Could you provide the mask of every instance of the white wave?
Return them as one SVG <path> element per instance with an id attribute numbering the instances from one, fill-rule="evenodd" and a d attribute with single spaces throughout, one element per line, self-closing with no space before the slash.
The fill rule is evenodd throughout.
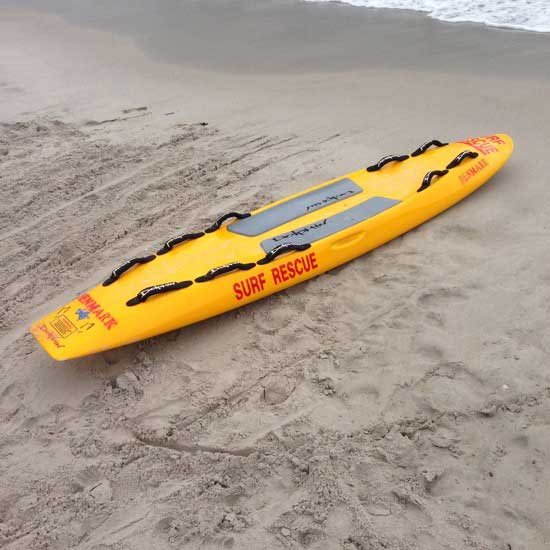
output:
<path id="1" fill-rule="evenodd" d="M 433 18 L 449 22 L 472 22 L 481 23 L 491 26 L 510 28 L 541 32 L 550 32 L 550 0 L 486 0 L 477 2 L 461 0 L 339 0 L 345 3 L 357 6 L 376 8 L 390 8 L 405 9 L 425 12 Z M 305 0 L 309 1 L 326 2 L 335 0 Z"/>

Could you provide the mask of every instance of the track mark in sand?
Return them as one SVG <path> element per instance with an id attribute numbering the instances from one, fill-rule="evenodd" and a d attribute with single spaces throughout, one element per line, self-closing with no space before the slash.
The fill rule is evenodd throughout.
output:
<path id="1" fill-rule="evenodd" d="M 296 139 L 295 137 L 288 138 L 273 142 L 269 139 L 266 138 L 262 144 L 251 151 L 247 151 L 231 160 L 228 164 L 232 165 L 243 160 L 248 157 L 252 156 L 263 151 L 288 143 Z"/>
<path id="2" fill-rule="evenodd" d="M 180 404 L 187 404 L 189 400 L 182 398 L 176 398 L 178 399 L 164 400 L 162 405 L 155 407 L 144 412 L 133 418 L 133 420 L 138 421 L 142 420 L 146 418 L 153 418 L 165 416 L 162 413 Z M 212 409 L 207 407 L 202 412 L 202 414 L 206 414 Z"/>
<path id="3" fill-rule="evenodd" d="M 100 126 L 106 124 L 117 122 L 120 122 L 133 119 L 153 115 L 149 112 L 125 117 L 120 117 L 112 119 L 107 119 L 100 121 L 91 120 L 86 122 L 84 125 L 87 126 Z"/>
<path id="4" fill-rule="evenodd" d="M 340 137 L 341 135 L 340 133 L 336 133 L 332 135 L 319 141 L 318 143 L 321 144 L 326 143 L 334 139 L 336 139 Z"/>
<path id="5" fill-rule="evenodd" d="M 24 232 L 39 225 L 42 221 L 62 211 L 104 191 L 117 186 L 137 176 L 155 165 L 166 162 L 166 158 L 161 158 L 140 165 L 138 169 L 129 172 L 111 180 L 77 197 L 64 202 L 36 217 L 28 223 L 1 234 L 0 240 L 4 240 Z M 249 151 L 243 153 L 226 162 L 222 163 L 221 168 L 233 165 L 249 157 L 271 148 L 287 143 L 295 139 L 292 137 L 273 142 L 267 138 L 262 141 L 260 145 Z M 183 168 L 179 166 L 163 173 L 151 179 L 148 179 L 140 185 L 132 187 L 126 194 L 126 196 L 149 186 L 165 178 L 176 174 Z"/>
<path id="6" fill-rule="evenodd" d="M 125 191 L 121 194 L 121 198 L 126 198 L 137 193 L 138 192 L 159 182 L 164 179 L 175 175 L 182 171 L 182 166 L 177 166 L 177 167 L 166 171 L 154 177 L 145 179 L 143 183 L 135 185 Z M 159 160 L 154 162 L 160 162 Z"/>
<path id="7" fill-rule="evenodd" d="M 36 226 L 46 219 L 56 214 L 65 209 L 91 197 L 103 191 L 116 186 L 136 176 L 145 170 L 157 164 L 162 163 L 165 159 L 159 159 L 142 165 L 137 169 L 109 181 L 80 196 L 65 202 L 39 216 L 35 217 L 32 221 L 24 225 L 10 231 L 5 232 L 0 236 L 0 240 L 4 240 L 13 236 L 24 232 Z"/>
<path id="8" fill-rule="evenodd" d="M 249 139 L 247 137 L 247 141 L 241 142 L 236 140 L 234 144 L 228 144 L 227 149 L 230 150 L 235 150 L 235 149 L 239 150 L 250 145 L 266 140 L 267 136 L 263 135 L 261 136 L 256 137 Z"/>
<path id="9" fill-rule="evenodd" d="M 148 519 L 151 514 L 152 510 L 144 510 L 144 506 L 137 509 L 138 513 L 137 515 L 135 506 L 131 508 L 127 508 L 115 514 L 115 521 L 120 518 L 123 520 L 117 522 L 113 525 L 113 516 L 108 514 L 90 531 L 84 532 L 77 543 L 83 543 L 91 544 L 94 549 L 107 548 L 106 544 L 100 544 L 110 537 L 116 537 L 115 545 L 120 539 L 120 534 Z M 109 548 L 112 546 L 109 543 Z"/>
<path id="10" fill-rule="evenodd" d="M 270 437 L 274 437 L 278 440 L 280 440 L 277 433 L 292 425 L 297 422 L 300 422 L 318 409 L 326 405 L 326 400 L 322 398 L 319 398 L 312 403 L 306 406 L 301 407 L 300 409 L 281 418 L 277 417 L 277 422 L 270 425 L 263 430 L 259 432 L 252 434 L 251 438 L 255 443 L 260 444 Z"/>
<path id="11" fill-rule="evenodd" d="M 148 517 L 150 512 L 146 512 L 144 516 L 138 518 L 131 521 L 126 524 L 123 525 L 114 531 L 110 532 L 110 535 L 115 535 L 126 529 L 143 521 Z"/>
<path id="12" fill-rule="evenodd" d="M 28 332 L 28 327 L 26 323 L 21 324 L 8 331 L 3 330 L 0 335 L 0 352 L 1 354 L 5 353 L 8 348 L 12 345 L 16 343 L 21 339 L 25 338 L 27 335 L 32 338 L 32 337 Z"/>
<path id="13" fill-rule="evenodd" d="M 179 424 L 180 428 L 189 426 L 200 420 L 209 414 L 214 412 L 223 406 L 230 405 L 262 384 L 263 380 L 269 375 L 267 374 L 260 377 L 252 384 L 232 394 L 221 396 L 214 401 L 189 414 L 185 415 Z M 146 411 L 138 415 L 134 420 L 138 421 L 158 417 L 163 417 L 160 413 L 180 404 L 188 404 L 190 400 L 180 398 L 166 401 L 162 405 Z"/>
<path id="14" fill-rule="evenodd" d="M 250 447 L 246 447 L 239 449 L 229 449 L 221 447 L 212 446 L 197 444 L 187 444 L 176 442 L 162 441 L 159 439 L 134 434 L 134 437 L 140 442 L 148 446 L 166 449 L 193 454 L 200 452 L 206 453 L 225 454 L 241 457 L 246 457 L 258 451 L 257 449 Z"/>
<path id="15" fill-rule="evenodd" d="M 289 154 L 277 160 L 276 162 L 282 162 L 294 157 L 297 156 L 308 153 L 315 153 L 320 152 L 320 149 L 317 149 L 307 148 Z M 268 164 L 270 165 L 274 163 L 273 162 Z"/>

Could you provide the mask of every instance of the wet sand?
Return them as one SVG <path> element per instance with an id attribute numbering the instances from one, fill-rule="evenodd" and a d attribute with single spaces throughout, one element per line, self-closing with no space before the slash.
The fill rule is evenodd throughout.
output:
<path id="1" fill-rule="evenodd" d="M 117 3 L 117 13 L 69 11 L 64 2 L 50 3 L 47 10 L 25 0 L 20 9 L 0 6 L 0 237 L 2 310 L 0 319 L 0 543 L 9 550 L 48 548 L 116 549 L 233 548 L 547 549 L 549 543 L 550 429 L 548 224 L 547 158 L 550 36 L 442 23 L 413 14 L 289 2 L 156 3 L 156 8 Z M 91 286 L 122 261 L 183 230 L 198 228 L 227 210 L 251 208 L 369 164 L 385 154 L 410 151 L 431 137 L 452 140 L 504 131 L 515 137 L 516 151 L 508 166 L 472 197 L 409 234 L 329 274 L 238 311 L 126 348 L 63 364 L 50 360 L 26 331 L 31 322 Z"/>

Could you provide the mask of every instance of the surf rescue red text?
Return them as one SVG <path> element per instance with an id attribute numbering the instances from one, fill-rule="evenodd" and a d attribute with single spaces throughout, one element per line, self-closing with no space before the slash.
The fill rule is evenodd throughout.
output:
<path id="1" fill-rule="evenodd" d="M 89 294 L 85 293 L 78 298 L 78 301 L 84 305 L 88 311 L 94 315 L 109 331 L 118 324 L 117 320 L 90 296 Z"/>
<path id="2" fill-rule="evenodd" d="M 317 259 L 315 253 L 311 253 L 293 258 L 272 268 L 268 271 L 257 274 L 235 283 L 233 287 L 235 298 L 239 301 L 246 297 L 249 297 L 264 290 L 269 279 L 275 285 L 280 285 L 302 275 L 318 269 Z"/>

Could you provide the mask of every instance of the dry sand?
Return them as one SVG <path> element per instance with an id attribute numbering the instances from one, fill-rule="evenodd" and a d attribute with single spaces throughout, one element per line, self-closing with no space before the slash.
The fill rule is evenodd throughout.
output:
<path id="1" fill-rule="evenodd" d="M 417 16 L 290 2 L 231 2 L 228 9 L 210 0 L 187 4 L 184 18 L 164 1 L 149 19 L 144 5 L 121 15 L 61 13 L 69 22 L 52 14 L 0 8 L 0 293 L 0 546 L 7 549 L 346 549 L 418 549 L 541 550 L 550 548 L 550 361 L 549 157 L 550 36 L 443 24 Z M 64 364 L 51 361 L 26 331 L 31 322 L 102 279 L 114 265 L 182 230 L 199 227 L 231 208 L 248 209 L 373 162 L 386 153 L 410 151 L 428 138 L 457 139 L 494 132 L 512 133 L 518 148 L 508 167 L 474 196 L 413 232 L 329 274 L 238 311 L 132 346 Z"/>

